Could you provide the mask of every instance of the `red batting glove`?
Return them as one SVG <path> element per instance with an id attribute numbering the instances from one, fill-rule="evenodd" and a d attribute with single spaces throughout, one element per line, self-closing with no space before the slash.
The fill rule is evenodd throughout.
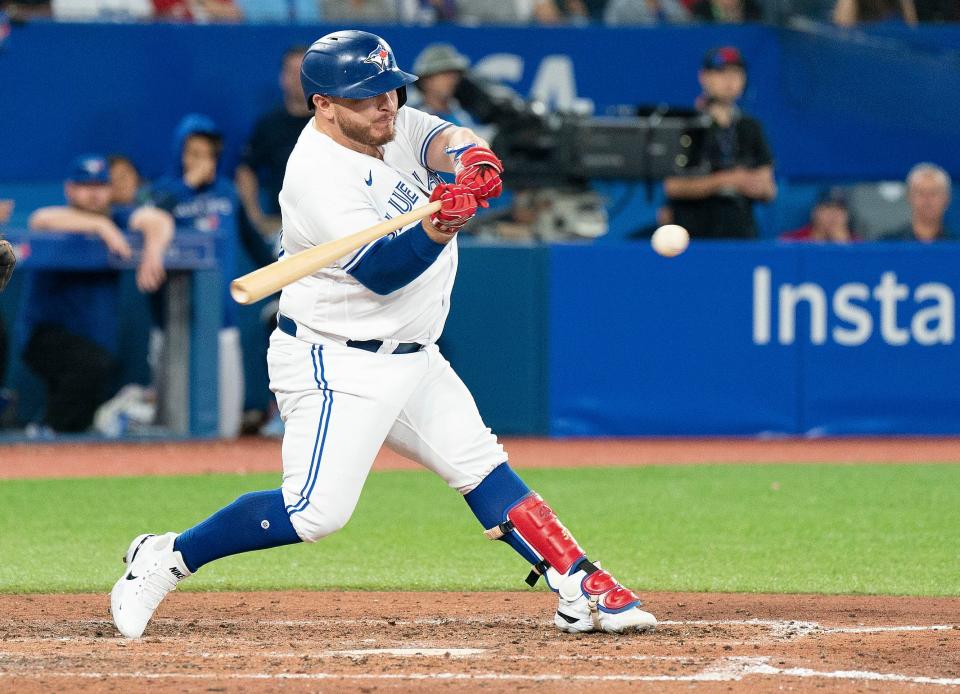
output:
<path id="1" fill-rule="evenodd" d="M 481 207 L 488 207 L 487 199 L 498 197 L 502 191 L 502 183 L 500 175 L 503 171 L 503 164 L 491 150 L 483 147 L 475 146 L 464 151 L 457 160 L 455 168 L 456 172 L 455 181 L 469 188 L 477 198 Z"/>
<path id="2" fill-rule="evenodd" d="M 452 235 L 459 231 L 462 226 L 476 214 L 478 203 L 476 196 L 465 186 L 457 184 L 439 184 L 433 190 L 430 197 L 431 202 L 439 200 L 441 204 L 441 209 L 431 215 L 430 220 L 434 227 L 440 232 Z"/>

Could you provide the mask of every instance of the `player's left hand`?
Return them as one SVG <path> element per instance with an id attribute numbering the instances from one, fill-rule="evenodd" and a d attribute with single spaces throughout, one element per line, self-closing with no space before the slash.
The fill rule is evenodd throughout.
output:
<path id="1" fill-rule="evenodd" d="M 441 204 L 441 209 L 430 216 L 430 221 L 434 228 L 445 234 L 451 235 L 457 233 L 477 212 L 478 202 L 477 197 L 466 186 L 458 184 L 439 184 L 433 190 L 430 197 L 431 202 L 439 200 Z"/>
<path id="2" fill-rule="evenodd" d="M 503 164 L 495 154 L 488 148 L 476 146 L 468 149 L 461 154 L 457 160 L 455 178 L 456 183 L 466 186 L 476 197 L 481 207 L 488 207 L 487 199 L 498 197 L 502 191 L 502 182 L 500 176 L 503 171 Z"/>
<path id="3" fill-rule="evenodd" d="M 11 276 L 16 264 L 16 257 L 12 246 L 8 241 L 0 239 L 0 292 L 4 289 Z"/>

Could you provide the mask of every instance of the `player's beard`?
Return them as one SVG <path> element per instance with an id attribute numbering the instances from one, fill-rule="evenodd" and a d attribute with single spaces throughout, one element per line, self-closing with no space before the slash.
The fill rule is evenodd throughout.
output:
<path id="1" fill-rule="evenodd" d="M 365 125 L 355 123 L 346 118 L 341 119 L 339 124 L 343 134 L 348 138 L 363 145 L 376 147 L 381 146 L 393 140 L 395 135 L 395 114 L 387 121 L 388 125 L 385 131 L 381 130 L 380 132 L 375 134 L 376 122 Z"/>

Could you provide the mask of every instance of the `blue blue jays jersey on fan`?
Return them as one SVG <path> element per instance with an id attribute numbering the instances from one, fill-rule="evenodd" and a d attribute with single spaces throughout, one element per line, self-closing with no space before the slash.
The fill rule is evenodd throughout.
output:
<path id="1" fill-rule="evenodd" d="M 190 135 L 199 133 L 219 135 L 215 125 L 208 117 L 192 114 L 183 119 L 175 134 L 173 145 L 174 160 L 171 174 L 157 181 L 152 187 L 151 197 L 155 205 L 172 213 L 178 230 L 192 230 L 215 235 L 218 265 L 221 271 L 224 307 L 223 322 L 225 328 L 236 324 L 236 307 L 229 295 L 229 284 L 236 274 L 238 247 L 238 236 L 236 216 L 236 198 L 232 182 L 219 174 L 212 183 L 193 188 L 183 182 L 183 172 L 181 163 L 183 144 Z"/>

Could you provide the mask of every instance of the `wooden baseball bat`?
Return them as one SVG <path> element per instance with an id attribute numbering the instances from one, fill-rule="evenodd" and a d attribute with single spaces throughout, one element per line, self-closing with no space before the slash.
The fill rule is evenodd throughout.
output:
<path id="1" fill-rule="evenodd" d="M 424 206 L 339 239 L 316 246 L 278 260 L 232 281 L 230 287 L 230 294 L 236 302 L 244 305 L 256 302 L 305 277 L 329 265 L 336 260 L 390 233 L 429 216 L 440 209 L 441 201 L 434 201 Z"/>

